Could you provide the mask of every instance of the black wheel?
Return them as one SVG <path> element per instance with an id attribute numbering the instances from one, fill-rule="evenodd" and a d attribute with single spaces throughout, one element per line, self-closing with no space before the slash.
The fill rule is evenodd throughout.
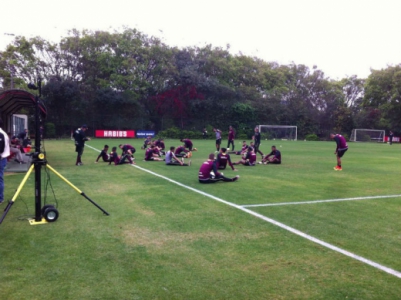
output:
<path id="1" fill-rule="evenodd" d="M 57 220 L 59 215 L 59 213 L 57 209 L 53 207 L 48 207 L 45 211 L 43 215 L 47 222 L 53 222 Z"/>
<path id="2" fill-rule="evenodd" d="M 44 216 L 45 212 L 46 209 L 52 207 L 54 207 L 54 205 L 46 204 L 48 205 L 45 205 L 42 207 L 41 212 L 42 216 Z"/>

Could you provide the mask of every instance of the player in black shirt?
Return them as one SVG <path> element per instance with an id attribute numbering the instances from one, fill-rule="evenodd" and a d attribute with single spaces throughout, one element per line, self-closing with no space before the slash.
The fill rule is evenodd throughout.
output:
<path id="1" fill-rule="evenodd" d="M 83 154 L 85 143 L 85 141 L 90 141 L 90 138 L 87 138 L 85 132 L 86 132 L 88 128 L 87 125 L 82 125 L 82 127 L 77 129 L 74 133 L 73 135 L 75 142 L 76 150 L 75 150 L 77 153 L 76 165 L 79 166 L 83 165 L 81 158 Z"/>
<path id="2" fill-rule="evenodd" d="M 264 158 L 264 154 L 259 150 L 260 145 L 261 135 L 259 131 L 259 128 L 255 127 L 257 128 L 254 129 L 255 133 L 253 137 L 254 143 L 254 152 L 256 153 L 260 153 L 262 157 L 262 159 Z"/>
<path id="3" fill-rule="evenodd" d="M 104 149 L 101 151 L 96 160 L 95 163 L 98 163 L 99 159 L 102 158 L 104 162 L 108 162 L 110 161 L 110 157 L 108 153 L 109 146 L 108 145 L 104 145 Z"/>

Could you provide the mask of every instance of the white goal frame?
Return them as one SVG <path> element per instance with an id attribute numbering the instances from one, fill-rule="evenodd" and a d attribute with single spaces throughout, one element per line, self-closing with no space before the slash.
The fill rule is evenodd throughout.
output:
<path id="1" fill-rule="evenodd" d="M 362 142 L 365 140 L 358 139 L 358 133 L 365 133 L 370 136 L 369 133 L 369 132 L 373 133 L 372 132 L 376 133 L 375 137 L 370 137 L 371 142 L 372 141 L 381 142 L 385 142 L 385 130 L 367 129 L 353 129 L 351 133 L 350 140 L 350 141 L 357 142 Z"/>
<path id="2" fill-rule="evenodd" d="M 297 126 L 285 125 L 258 125 L 257 128 L 258 128 L 261 135 L 263 134 L 263 128 L 274 129 L 290 129 L 294 130 L 290 137 L 284 138 L 279 138 L 277 139 L 286 140 L 292 140 L 296 141 L 297 139 Z"/>

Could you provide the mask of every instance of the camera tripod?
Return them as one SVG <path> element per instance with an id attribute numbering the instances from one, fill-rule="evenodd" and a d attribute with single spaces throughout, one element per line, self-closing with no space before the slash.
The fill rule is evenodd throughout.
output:
<path id="1" fill-rule="evenodd" d="M 59 214 L 56 208 L 52 205 L 46 205 L 41 208 L 41 170 L 42 166 L 46 166 L 64 181 L 103 212 L 106 215 L 110 215 L 70 182 L 47 163 L 44 153 L 42 153 L 40 148 L 41 142 L 40 117 L 40 110 L 44 111 L 43 107 L 40 107 L 41 85 L 41 79 L 38 79 L 38 83 L 37 86 L 31 83 L 28 84 L 28 89 L 39 90 L 39 96 L 34 96 L 35 114 L 35 151 L 32 155 L 32 163 L 26 174 L 13 197 L 9 202 L 5 209 L 3 214 L 0 219 L 0 224 L 1 224 L 13 204 L 20 193 L 23 187 L 33 170 L 35 170 L 35 219 L 30 220 L 31 225 L 42 224 L 49 222 L 53 222 L 57 220 Z"/>
<path id="2" fill-rule="evenodd" d="M 0 220 L 0 224 L 1 224 L 11 207 L 14 203 L 16 199 L 19 195 L 26 182 L 33 170 L 35 170 L 35 208 L 36 206 L 35 215 L 35 219 L 30 219 L 29 221 L 31 225 L 42 224 L 49 222 L 53 222 L 57 220 L 59 215 L 58 210 L 52 205 L 45 205 L 41 207 L 40 172 L 42 166 L 46 166 L 55 174 L 74 189 L 76 191 L 85 198 L 102 211 L 106 215 L 110 214 L 102 208 L 87 196 L 80 190 L 63 176 L 48 164 L 43 153 L 38 154 L 34 153 L 33 156 L 33 160 L 31 165 L 11 200 L 9 202 Z"/>

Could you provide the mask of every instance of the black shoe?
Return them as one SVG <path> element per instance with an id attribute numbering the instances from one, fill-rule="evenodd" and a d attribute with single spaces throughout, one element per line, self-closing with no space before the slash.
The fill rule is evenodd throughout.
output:
<path id="1" fill-rule="evenodd" d="M 14 159 L 15 162 L 20 163 L 21 163 L 18 159 Z"/>
<path id="2" fill-rule="evenodd" d="M 238 180 L 240 176 L 239 175 L 235 176 L 232 180 L 233 181 L 237 181 Z"/>

